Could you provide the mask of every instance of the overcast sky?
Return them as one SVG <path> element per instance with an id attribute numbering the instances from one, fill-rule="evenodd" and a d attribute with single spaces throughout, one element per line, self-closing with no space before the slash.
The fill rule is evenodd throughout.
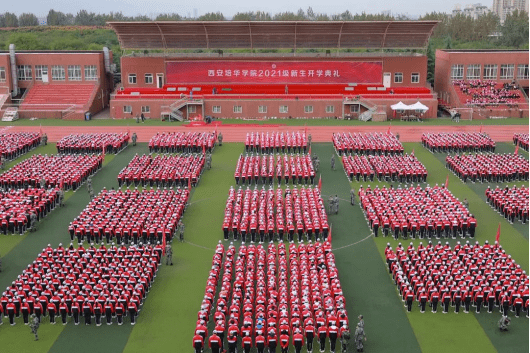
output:
<path id="1" fill-rule="evenodd" d="M 122 12 L 128 16 L 142 15 L 155 16 L 159 13 L 170 13 L 175 12 L 183 16 L 194 15 L 195 8 L 199 16 L 208 12 L 221 12 L 228 18 L 238 12 L 255 11 L 259 10 L 271 13 L 290 11 L 295 12 L 301 7 L 305 11 L 310 5 L 316 13 L 325 13 L 330 14 L 341 13 L 347 10 L 353 13 L 377 13 L 390 10 L 393 14 L 407 13 L 413 16 L 418 16 L 432 11 L 445 12 L 450 12 L 457 2 L 449 1 L 402 0 L 398 1 L 393 0 L 361 1 L 351 2 L 335 0 L 316 1 L 312 3 L 305 0 L 263 0 L 259 1 L 253 0 L 226 0 L 222 1 L 206 0 L 96 0 L 90 1 L 70 0 L 28 0 L 24 1 L 3 1 L 2 12 L 6 11 L 13 12 L 18 15 L 24 12 L 31 12 L 39 16 L 45 16 L 50 9 L 75 14 L 82 9 L 97 13 Z M 490 0 L 484 5 L 491 6 Z M 468 2 L 459 2 L 464 6 Z"/>

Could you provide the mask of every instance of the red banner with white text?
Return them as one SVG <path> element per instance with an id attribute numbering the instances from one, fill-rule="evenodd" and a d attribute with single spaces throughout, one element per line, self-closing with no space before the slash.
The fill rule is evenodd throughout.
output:
<path id="1" fill-rule="evenodd" d="M 248 62 L 232 61 L 192 61 L 188 62 L 166 62 L 167 84 L 198 83 L 309 83 L 382 83 L 382 62 L 328 61 L 302 62 L 280 61 L 252 61 Z"/>

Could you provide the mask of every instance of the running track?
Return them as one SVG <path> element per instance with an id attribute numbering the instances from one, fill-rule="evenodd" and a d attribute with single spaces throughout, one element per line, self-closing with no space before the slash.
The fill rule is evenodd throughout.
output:
<path id="1" fill-rule="evenodd" d="M 193 131 L 198 132 L 213 131 L 217 127 L 213 126 L 188 127 L 184 126 L 150 126 L 134 125 L 129 127 L 125 126 L 18 126 L 8 127 L 5 131 L 14 132 L 33 131 L 37 132 L 41 130 L 46 133 L 50 142 L 56 142 L 64 136 L 73 133 L 93 133 L 116 132 L 126 132 L 129 128 L 131 133 L 136 132 L 139 142 L 148 142 L 152 136 L 159 132 L 174 132 L 179 131 L 186 132 Z M 233 124 L 231 125 L 219 125 L 216 130 L 223 133 L 223 142 L 245 142 L 246 132 L 268 132 L 272 131 L 283 132 L 307 130 L 312 136 L 312 142 L 331 142 L 332 134 L 338 132 L 361 132 L 365 133 L 374 132 L 388 132 L 389 126 L 354 126 L 350 127 L 344 126 L 289 126 L 281 125 Z M 481 127 L 477 125 L 433 126 L 418 125 L 390 126 L 392 133 L 399 133 L 401 142 L 420 142 L 422 133 L 435 132 L 479 132 Z M 486 133 L 496 142 L 511 142 L 514 133 L 528 133 L 530 128 L 526 125 L 482 125 L 482 131 Z"/>

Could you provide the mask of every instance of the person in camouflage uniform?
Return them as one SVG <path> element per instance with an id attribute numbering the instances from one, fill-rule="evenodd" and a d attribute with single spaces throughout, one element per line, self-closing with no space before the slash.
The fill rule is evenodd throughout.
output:
<path id="1" fill-rule="evenodd" d="M 335 195 L 334 198 L 334 208 L 335 206 L 334 210 L 335 214 L 338 214 L 339 210 L 339 200 L 338 195 Z"/>
<path id="2" fill-rule="evenodd" d="M 137 134 L 134 132 L 132 135 L 131 139 L 132 139 L 133 146 L 136 146 L 137 140 Z"/>
<path id="3" fill-rule="evenodd" d="M 350 197 L 351 205 L 354 206 L 355 204 L 355 190 L 352 188 L 350 191 Z"/>
<path id="4" fill-rule="evenodd" d="M 184 240 L 184 232 L 185 228 L 184 224 L 181 219 L 178 224 L 179 234 L 179 238 L 182 243 Z"/>
<path id="5" fill-rule="evenodd" d="M 502 315 L 498 323 L 498 328 L 499 326 L 500 331 L 508 331 L 508 326 L 510 325 L 511 321 L 511 319 L 507 316 Z"/>
<path id="6" fill-rule="evenodd" d="M 38 329 L 40 325 L 39 319 L 38 319 L 34 313 L 33 315 L 32 313 L 31 318 L 29 325 L 31 329 L 31 331 L 34 335 L 35 339 L 35 341 L 39 339 L 38 336 Z"/>
<path id="7" fill-rule="evenodd" d="M 30 232 L 32 232 L 36 231 L 36 229 L 37 215 L 33 212 L 31 213 L 30 214 Z"/>
<path id="8" fill-rule="evenodd" d="M 308 134 L 307 141 L 308 141 L 308 145 L 310 146 L 312 141 L 312 135 L 310 134 Z"/>
<path id="9" fill-rule="evenodd" d="M 341 351 L 342 353 L 346 353 L 348 352 L 348 348 L 350 337 L 351 339 L 351 334 L 347 326 L 344 326 L 344 331 L 342 331 L 341 338 Z"/>
<path id="10" fill-rule="evenodd" d="M 363 352 L 363 346 L 364 348 L 363 342 L 363 338 L 365 342 L 366 340 L 366 336 L 364 330 L 363 326 L 362 328 L 360 321 L 357 325 L 354 335 L 354 338 L 356 345 L 357 352 Z"/>
<path id="11" fill-rule="evenodd" d="M 206 165 L 207 169 L 211 169 L 211 167 L 212 157 L 210 153 L 207 153 L 206 156 Z"/>
<path id="12" fill-rule="evenodd" d="M 63 200 L 64 202 L 64 192 L 63 188 L 60 188 L 58 192 L 59 198 L 59 206 L 63 207 L 64 205 Z"/>
<path id="13" fill-rule="evenodd" d="M 40 188 L 45 188 L 46 186 L 46 179 L 43 177 L 40 182 Z"/>
<path id="14" fill-rule="evenodd" d="M 334 170 L 335 170 L 335 156 L 333 153 L 330 160 L 331 165 L 331 169 Z"/>
<path id="15" fill-rule="evenodd" d="M 218 137 L 219 146 L 222 146 L 223 136 L 221 132 L 219 132 Z"/>
<path id="16" fill-rule="evenodd" d="M 172 247 L 170 245 L 166 245 L 166 265 L 173 265 L 172 258 Z"/>
<path id="17" fill-rule="evenodd" d="M 42 145 L 47 145 L 48 139 L 47 135 L 45 134 L 47 133 L 43 133 L 42 138 L 41 136 L 41 141 Z"/>

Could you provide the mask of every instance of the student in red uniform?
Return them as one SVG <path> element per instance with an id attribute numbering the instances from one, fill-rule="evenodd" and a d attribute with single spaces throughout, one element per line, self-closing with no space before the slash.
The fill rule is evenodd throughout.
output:
<path id="1" fill-rule="evenodd" d="M 328 334 L 330 341 L 330 351 L 333 353 L 335 353 L 336 342 L 338 337 L 339 330 L 337 326 L 333 323 L 329 328 L 328 330 Z"/>
<path id="2" fill-rule="evenodd" d="M 262 333 L 260 332 L 256 337 L 255 339 L 257 351 L 259 353 L 264 353 L 264 351 L 266 344 L 266 340 Z"/>
<path id="3" fill-rule="evenodd" d="M 267 344 L 269 349 L 269 353 L 276 353 L 277 342 L 277 338 L 276 331 L 274 328 L 270 328 L 268 331 Z"/>
<path id="4" fill-rule="evenodd" d="M 293 336 L 293 344 L 295 348 L 295 351 L 296 353 L 300 353 L 302 348 L 304 344 L 304 337 L 301 332 L 300 329 L 296 329 L 296 331 L 294 335 Z"/>
<path id="5" fill-rule="evenodd" d="M 318 339 L 320 343 L 320 350 L 322 353 L 325 349 L 326 339 L 328 335 L 328 331 L 326 326 L 324 325 L 323 325 L 318 328 Z"/>
<path id="6" fill-rule="evenodd" d="M 227 339 L 228 343 L 228 352 L 230 353 L 234 353 L 236 352 L 237 344 L 237 336 L 234 332 L 229 330 Z"/>
<path id="7" fill-rule="evenodd" d="M 47 310 L 49 314 L 50 318 L 50 323 L 52 324 L 56 324 L 55 320 L 55 316 L 57 312 L 57 309 L 55 304 L 51 301 L 50 301 L 47 306 Z"/>
<path id="8" fill-rule="evenodd" d="M 309 320 L 305 326 L 305 334 L 307 345 L 307 350 L 308 352 L 312 352 L 313 342 L 315 335 L 315 328 L 313 325 L 313 324 L 312 320 Z"/>
<path id="9" fill-rule="evenodd" d="M 280 335 L 280 340 L 281 352 L 284 353 L 288 353 L 289 343 L 290 338 L 288 334 L 283 333 L 283 334 Z"/>
<path id="10" fill-rule="evenodd" d="M 197 334 L 195 334 L 194 338 L 193 336 L 192 344 L 195 351 L 195 353 L 201 353 L 204 347 L 204 339 L 201 335 Z"/>
<path id="11" fill-rule="evenodd" d="M 220 337 L 214 332 L 210 337 L 208 343 L 210 350 L 211 348 L 212 353 L 221 353 L 221 346 L 222 346 Z"/>
<path id="12" fill-rule="evenodd" d="M 250 351 L 252 347 L 252 336 L 251 338 L 250 333 L 247 332 L 245 336 L 243 337 L 242 342 L 243 349 L 245 353 L 250 353 Z"/>

